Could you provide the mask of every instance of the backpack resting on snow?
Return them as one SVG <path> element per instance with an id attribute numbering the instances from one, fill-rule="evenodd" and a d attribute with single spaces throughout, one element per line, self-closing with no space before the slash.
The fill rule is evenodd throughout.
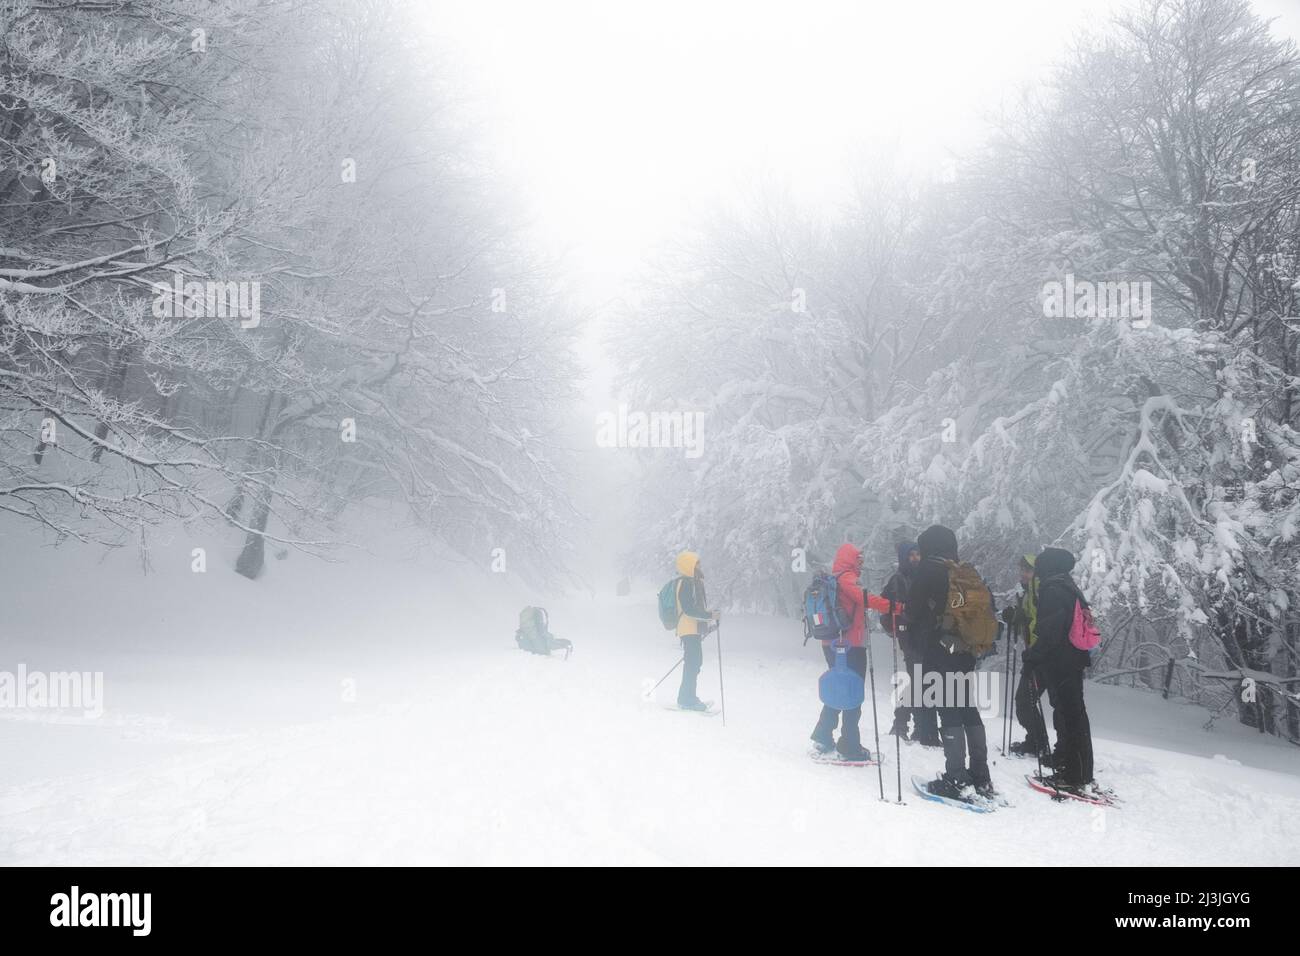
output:
<path id="1" fill-rule="evenodd" d="M 521 649 L 537 654 L 549 656 L 552 650 L 564 648 L 566 661 L 571 652 L 573 643 L 565 639 L 557 638 L 549 632 L 549 618 L 545 609 L 537 607 L 525 607 L 520 614 L 520 623 L 515 636 L 517 644 Z"/>
<path id="2" fill-rule="evenodd" d="M 956 649 L 980 657 L 993 648 L 997 632 L 997 622 L 993 609 L 993 598 L 989 589 L 973 566 L 968 563 L 941 559 L 948 570 L 948 592 L 946 604 L 940 623 L 941 630 L 956 637 Z"/>

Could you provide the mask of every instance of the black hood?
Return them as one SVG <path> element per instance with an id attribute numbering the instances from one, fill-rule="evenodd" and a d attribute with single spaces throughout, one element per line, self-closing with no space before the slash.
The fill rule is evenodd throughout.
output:
<path id="1" fill-rule="evenodd" d="M 908 559 L 909 555 L 913 551 L 919 550 L 917 544 L 911 541 L 897 543 L 896 549 L 898 560 L 898 566 L 899 572 L 906 576 L 910 576 L 914 570 Z"/>
<path id="2" fill-rule="evenodd" d="M 935 524 L 931 526 L 922 532 L 918 538 L 918 547 L 922 558 L 933 557 L 945 558 L 954 561 L 958 559 L 957 540 L 954 531 L 944 526 Z"/>
<path id="3" fill-rule="evenodd" d="M 1069 573 L 1075 565 L 1075 558 L 1070 552 L 1059 548 L 1046 548 L 1038 556 L 1035 563 L 1035 573 L 1040 578 Z"/>

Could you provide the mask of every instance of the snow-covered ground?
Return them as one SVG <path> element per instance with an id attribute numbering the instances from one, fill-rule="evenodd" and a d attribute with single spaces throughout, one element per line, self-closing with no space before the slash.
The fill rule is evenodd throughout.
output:
<path id="1" fill-rule="evenodd" d="M 158 547 L 153 572 L 142 576 L 136 555 L 38 547 L 30 531 L 4 527 L 0 550 L 12 557 L 0 583 L 5 622 L 0 669 L 104 671 L 106 685 L 103 716 L 0 709 L 0 861 L 11 864 L 453 863 L 818 864 L 1000 863 L 1081 864 L 1300 864 L 1300 751 L 1223 720 L 1206 732 L 1204 710 L 1126 689 L 1088 685 L 1099 778 L 1126 799 L 1121 811 L 1055 803 L 1024 786 L 1028 763 L 998 758 L 992 773 L 1013 806 L 980 816 L 921 801 L 906 789 L 907 774 L 938 772 L 939 754 L 904 746 L 904 807 L 880 801 L 877 772 L 815 765 L 806 756 L 822 662 L 791 622 L 737 614 L 723 619 L 727 721 L 667 710 L 642 699 L 642 689 L 672 665 L 678 647 L 656 620 L 651 594 L 547 600 L 553 631 L 577 644 L 571 660 L 537 658 L 513 649 L 517 610 L 531 598 L 496 574 L 474 577 L 426 557 L 358 555 L 337 565 L 294 554 L 254 585 L 230 573 L 226 559 L 210 556 L 207 574 L 192 574 L 186 535 Z M 717 650 L 709 640 L 700 695 L 717 699 Z M 888 693 L 889 647 L 877 634 L 875 660 L 880 700 Z M 894 798 L 896 766 L 891 741 L 884 766 L 885 796 Z M 675 675 L 658 696 L 672 700 Z"/>

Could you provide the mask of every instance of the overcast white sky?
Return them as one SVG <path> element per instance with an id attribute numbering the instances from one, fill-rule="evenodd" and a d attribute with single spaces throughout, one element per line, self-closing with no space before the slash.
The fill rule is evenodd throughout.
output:
<path id="1" fill-rule="evenodd" d="M 788 179 L 800 194 L 832 202 L 843 181 L 845 155 L 856 145 L 896 144 L 917 171 L 940 173 L 946 152 L 969 146 L 980 133 L 979 116 L 1022 82 L 1033 80 L 1081 30 L 1096 29 L 1123 0 L 903 0 L 894 2 L 675 0 L 636 2 L 573 0 L 429 0 L 428 27 L 460 49 L 472 85 L 486 97 L 507 170 L 520 182 L 534 210 L 540 238 L 566 251 L 573 278 L 591 304 L 617 293 L 623 279 L 693 208 L 728 189 L 739 173 L 760 168 Z M 1256 0 L 1264 16 L 1283 17 L 1287 33 L 1300 34 L 1300 0 Z"/>

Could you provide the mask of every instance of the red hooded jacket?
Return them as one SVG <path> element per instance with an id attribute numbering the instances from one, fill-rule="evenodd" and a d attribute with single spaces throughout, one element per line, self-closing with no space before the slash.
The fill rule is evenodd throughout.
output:
<path id="1" fill-rule="evenodd" d="M 886 614 L 890 608 L 890 602 L 882 597 L 865 592 L 858 583 L 862 562 L 860 550 L 850 543 L 844 543 L 838 549 L 831 569 L 837 580 L 838 599 L 841 611 L 851 622 L 844 634 L 844 640 L 849 646 L 858 647 L 863 646 L 865 630 L 865 614 L 867 609 Z M 897 603 L 896 608 L 900 609 L 904 606 Z M 826 645 L 832 642 L 822 641 Z"/>

